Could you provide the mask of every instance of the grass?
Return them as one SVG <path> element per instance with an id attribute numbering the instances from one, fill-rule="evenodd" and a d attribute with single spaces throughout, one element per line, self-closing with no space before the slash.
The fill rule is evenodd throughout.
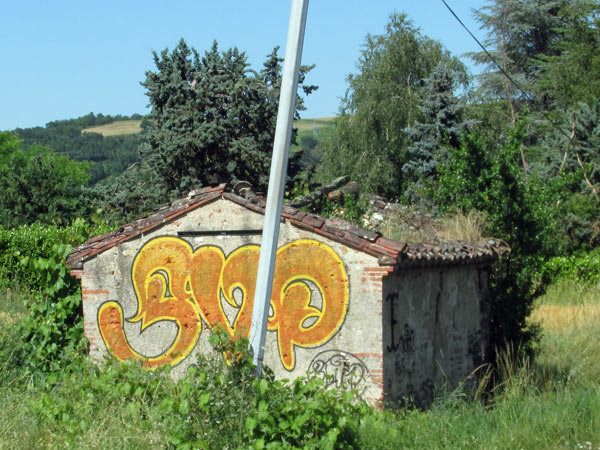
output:
<path id="1" fill-rule="evenodd" d="M 487 224 L 483 216 L 475 210 L 466 214 L 458 212 L 438 218 L 418 211 L 414 206 L 406 207 L 400 206 L 385 212 L 384 219 L 379 227 L 379 231 L 386 237 L 409 243 L 435 242 L 444 241 L 471 242 L 478 242 L 486 237 Z"/>
<path id="2" fill-rule="evenodd" d="M 541 348 L 537 361 L 540 368 L 553 373 L 558 377 L 560 382 L 580 385 L 593 384 L 596 389 L 600 389 L 600 288 L 567 280 L 563 280 L 550 287 L 547 293 L 537 301 L 535 309 L 531 317 L 532 322 L 539 323 L 542 327 L 544 333 L 541 344 Z M 597 430 L 600 436 L 600 425 Z M 600 402 L 598 406 L 600 411 Z"/>
<path id="3" fill-rule="evenodd" d="M 98 133 L 104 136 L 113 136 L 135 134 L 141 132 L 141 120 L 119 120 L 100 126 L 90 127 L 82 130 L 82 133 Z M 320 140 L 331 134 L 327 129 L 331 128 L 332 122 L 335 117 L 324 117 L 326 118 L 306 119 L 302 119 L 294 121 L 294 127 L 298 128 L 299 139 L 305 135 L 312 135 L 315 124 L 317 128 L 317 132 Z"/>
<path id="4" fill-rule="evenodd" d="M 27 310 L 26 306 L 29 300 L 30 296 L 25 292 L 8 288 L 0 298 L 2 299 L 0 302 L 0 338 L 3 336 L 1 331 L 5 331 L 14 325 L 25 316 Z"/>
<path id="5" fill-rule="evenodd" d="M 136 134 L 141 132 L 141 120 L 121 120 L 119 121 L 115 121 L 104 125 L 92 127 L 87 128 L 82 130 L 82 133 L 97 133 L 101 134 L 106 137 L 111 136 L 125 135 Z"/>
<path id="6" fill-rule="evenodd" d="M 336 117 L 323 117 L 325 118 L 303 119 L 294 121 L 294 127 L 298 129 L 298 132 L 310 131 L 312 133 L 316 124 L 317 134 L 319 134 L 319 131 L 323 128 L 331 126 L 333 121 Z"/>
<path id="7" fill-rule="evenodd" d="M 415 206 L 408 206 L 396 205 L 395 207 L 385 211 L 384 218 L 378 230 L 386 237 L 409 243 L 434 243 L 447 240 L 461 242 L 478 242 L 484 238 L 487 224 L 480 213 L 473 211 L 466 215 L 461 212 L 450 214 L 443 217 L 436 217 L 418 210 Z"/>
<path id="8" fill-rule="evenodd" d="M 438 236 L 445 240 L 449 240 L 465 242 L 479 242 L 484 238 L 487 226 L 485 219 L 482 214 L 472 209 L 467 215 L 461 212 L 455 213 L 443 218 L 439 226 L 438 232 Z"/>
<path id="9" fill-rule="evenodd" d="M 540 325 L 542 332 L 538 355 L 533 363 L 516 363 L 514 355 L 505 355 L 501 362 L 502 381 L 492 397 L 471 399 L 456 390 L 437 400 L 430 410 L 406 409 L 393 413 L 374 410 L 363 412 L 356 434 L 356 448 L 373 449 L 600 449 L 600 292 L 598 288 L 571 281 L 562 281 L 550 287 L 545 295 L 538 299 L 530 320 Z M 208 438 L 195 444 L 196 448 L 243 448 L 248 445 L 235 421 L 241 421 L 254 406 L 248 402 L 248 394 L 229 382 L 223 382 L 217 371 L 209 391 L 215 397 L 212 414 L 208 409 L 187 411 L 186 401 L 194 392 L 172 382 L 161 373 L 145 372 L 136 367 L 110 366 L 101 372 L 85 361 L 75 362 L 56 378 L 21 374 L 0 361 L 0 448 L 79 448 L 83 449 L 120 448 L 186 448 L 172 430 L 188 426 L 207 434 Z M 6 292 L 0 300 L 0 338 L 5 339 L 15 316 L 25 314 L 26 294 Z M 277 448 L 288 448 L 281 441 Z"/>
<path id="10" fill-rule="evenodd" d="M 564 281 L 551 286 L 546 295 L 539 299 L 530 320 L 542 326 L 542 336 L 538 355 L 534 363 L 515 365 L 513 358 L 505 358 L 503 380 L 492 400 L 469 400 L 458 395 L 439 400 L 429 411 L 405 410 L 396 415 L 386 414 L 370 416 L 361 429 L 362 448 L 376 449 L 397 448 L 458 449 L 468 448 L 485 449 L 587 449 L 600 450 L 600 316 L 598 312 L 600 293 L 598 289 L 570 281 Z"/>

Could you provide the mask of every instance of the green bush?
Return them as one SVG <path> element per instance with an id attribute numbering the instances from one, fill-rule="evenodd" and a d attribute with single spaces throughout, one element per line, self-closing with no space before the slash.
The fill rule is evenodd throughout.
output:
<path id="1" fill-rule="evenodd" d="M 247 351 L 247 340 L 232 342 L 217 330 L 211 337 L 216 352 L 200 358 L 182 379 L 175 381 L 170 377 L 169 366 L 149 372 L 132 361 L 122 363 L 110 358 L 99 368 L 87 356 L 71 353 L 63 362 L 63 367 L 52 366 L 51 371 L 31 373 L 35 395 L 25 396 L 24 407 L 31 411 L 35 423 L 49 435 L 58 437 L 65 448 L 79 447 L 86 434 L 99 429 L 117 429 L 112 445 L 105 441 L 104 447 L 119 448 L 153 445 L 163 448 L 191 449 L 196 448 L 232 449 L 245 448 L 299 448 L 340 449 L 357 447 L 360 419 L 371 410 L 353 394 L 324 389 L 322 380 L 301 378 L 289 384 L 286 380 L 275 381 L 268 373 L 264 379 L 257 379 Z M 16 380 L 8 377 L 5 365 L 0 367 L 0 378 Z"/>
<path id="2" fill-rule="evenodd" d="M 545 257 L 553 256 L 557 250 L 553 236 L 553 213 L 547 209 L 549 195 L 540 180 L 533 174 L 525 174 L 520 163 L 520 151 L 524 134 L 524 123 L 519 123 L 507 142 L 497 148 L 495 156 L 484 149 L 482 141 L 474 134 L 465 137 L 460 148 L 450 150 L 450 158 L 448 163 L 439 167 L 439 181 L 430 187 L 431 195 L 443 213 L 457 209 L 467 212 L 474 210 L 482 212 L 489 226 L 488 232 L 492 237 L 502 240 L 511 250 L 510 255 L 494 265 L 491 278 L 491 292 L 490 355 L 494 354 L 494 350 L 509 345 L 516 348 L 531 349 L 534 342 L 535 331 L 527 325 L 526 319 L 531 310 L 534 298 L 543 285 L 533 283 L 533 279 Z"/>
<path id="3" fill-rule="evenodd" d="M 580 253 L 575 255 L 555 257 L 547 261 L 540 270 L 540 276 L 544 283 L 549 283 L 567 279 L 572 280 L 579 281 L 589 285 L 594 285 L 600 283 L 600 248 L 597 248 L 588 253 Z"/>
<path id="4" fill-rule="evenodd" d="M 23 258 L 22 263 L 31 272 L 35 272 L 41 289 L 32 294 L 32 298 L 28 305 L 28 313 L 13 329 L 13 338 L 18 344 L 3 341 L 0 345 L 0 355 L 5 359 L 10 360 L 13 367 L 31 373 L 58 370 L 64 361 L 71 357 L 73 353 L 85 353 L 86 343 L 83 333 L 83 318 L 81 308 L 81 295 L 78 281 L 70 275 L 65 263 L 66 258 L 72 249 L 70 245 L 53 245 L 50 258 Z"/>
<path id="5" fill-rule="evenodd" d="M 21 264 L 22 259 L 34 260 L 38 258 L 49 258 L 54 256 L 53 246 L 64 244 L 75 246 L 85 241 L 90 237 L 110 231 L 108 225 L 104 223 L 90 223 L 81 219 L 76 219 L 68 226 L 34 224 L 30 225 L 24 225 L 14 228 L 5 228 L 0 225 L 0 288 L 3 292 L 8 288 L 26 290 L 34 292 L 45 289 L 45 281 L 39 271 L 30 264 Z"/>

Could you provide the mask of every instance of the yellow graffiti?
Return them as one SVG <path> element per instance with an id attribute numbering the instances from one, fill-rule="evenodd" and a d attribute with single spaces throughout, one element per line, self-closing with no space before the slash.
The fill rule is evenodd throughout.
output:
<path id="1" fill-rule="evenodd" d="M 165 364 L 176 364 L 186 358 L 195 345 L 201 331 L 201 323 L 199 314 L 194 304 L 191 292 L 188 287 L 191 277 L 191 248 L 187 242 L 174 238 L 166 237 L 159 240 L 150 241 L 151 245 L 145 245 L 134 260 L 132 268 L 132 280 L 138 303 L 137 315 L 127 321 L 134 323 L 141 321 L 141 332 L 153 324 L 165 320 L 174 321 L 178 328 L 177 336 L 168 350 L 158 357 L 146 357 L 137 353 L 130 347 L 124 334 L 122 309 L 117 302 L 105 302 L 98 311 L 101 336 L 109 349 L 120 360 L 133 359 L 141 360 L 145 367 L 155 367 Z"/>
<path id="2" fill-rule="evenodd" d="M 141 361 L 144 366 L 150 368 L 165 364 L 175 365 L 187 357 L 196 344 L 202 330 L 201 317 L 210 328 L 220 326 L 234 339 L 249 335 L 260 247 L 256 245 L 242 246 L 226 257 L 220 248 L 213 246 L 202 246 L 194 251 L 187 242 L 175 237 L 162 237 L 147 242 L 135 257 L 132 267 L 132 279 L 138 304 L 137 314 L 127 322 L 140 322 L 142 331 L 152 324 L 162 321 L 174 321 L 178 328 L 177 336 L 169 348 L 159 356 L 147 357 L 136 352 L 128 343 L 124 330 L 123 312 L 118 302 L 108 302 L 99 307 L 98 318 L 101 335 L 108 349 L 120 360 L 133 359 Z M 341 327 L 347 311 L 349 295 L 348 278 L 342 262 L 336 253 L 325 244 L 312 240 L 298 240 L 282 247 L 277 251 L 271 300 L 272 314 L 268 322 L 268 329 L 276 332 L 280 359 L 286 370 L 295 368 L 295 347 L 315 347 L 329 340 Z M 233 321 L 229 320 L 224 308 L 223 301 L 236 312 Z M 312 305 L 313 289 L 317 291 L 322 305 Z"/>
<path id="3" fill-rule="evenodd" d="M 291 243 L 278 250 L 275 266 L 271 303 L 274 313 L 269 320 L 268 329 L 277 331 L 279 352 L 282 363 L 287 370 L 291 370 L 295 367 L 294 345 L 302 347 L 312 347 L 320 345 L 330 339 L 342 324 L 347 311 L 348 299 L 348 279 L 342 262 L 331 248 L 317 241 L 303 240 Z M 311 306 L 312 293 L 307 281 L 312 282 L 317 288 L 322 299 L 322 309 Z M 313 323 L 307 326 L 304 324 L 310 319 L 315 319 Z"/>

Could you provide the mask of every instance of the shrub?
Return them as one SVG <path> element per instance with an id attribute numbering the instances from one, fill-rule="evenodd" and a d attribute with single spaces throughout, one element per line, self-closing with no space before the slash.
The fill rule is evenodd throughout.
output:
<path id="1" fill-rule="evenodd" d="M 256 379 L 247 350 L 247 340 L 231 341 L 221 332 L 217 331 L 210 337 L 216 351 L 210 355 L 200 357 L 184 378 L 174 381 L 169 375 L 169 367 L 148 371 L 131 361 L 122 363 L 110 358 L 102 367 L 94 366 L 89 358 L 73 357 L 64 369 L 39 376 L 35 396 L 29 398 L 26 404 L 41 427 L 58 436 L 67 447 L 78 447 L 77 443 L 90 429 L 115 427 L 126 445 L 115 445 L 130 448 L 133 442 L 142 447 L 150 444 L 164 448 L 190 449 L 195 448 L 233 449 L 242 448 L 357 448 L 360 419 L 371 411 L 352 394 L 323 389 L 321 380 L 301 378 L 289 384 L 286 380 L 274 381 L 268 373 L 264 379 Z M 106 413 L 117 410 L 118 414 Z"/>
<path id="2" fill-rule="evenodd" d="M 579 281 L 589 285 L 594 285 L 600 283 L 600 248 L 597 248 L 588 253 L 580 253 L 575 255 L 554 257 L 547 261 L 540 270 L 539 276 L 544 283 L 549 283 L 566 279 Z"/>
<path id="3" fill-rule="evenodd" d="M 491 278 L 491 312 L 490 335 L 491 349 L 503 348 L 508 345 L 529 351 L 533 348 L 535 330 L 527 326 L 526 319 L 531 310 L 534 297 L 545 287 L 533 281 L 543 259 L 554 255 L 558 250 L 553 232 L 554 212 L 548 210 L 550 194 L 542 181 L 533 174 L 525 174 L 520 165 L 520 151 L 524 134 L 524 123 L 520 122 L 505 144 L 498 148 L 495 155 L 484 151 L 482 141 L 474 134 L 465 137 L 460 148 L 450 150 L 450 161 L 439 168 L 440 175 L 438 184 L 431 187 L 431 194 L 442 211 L 447 212 L 457 209 L 466 213 L 475 210 L 482 212 L 488 225 L 488 234 L 505 242 L 511 249 L 510 255 L 494 265 Z"/>
<path id="4" fill-rule="evenodd" d="M 108 225 L 101 222 L 92 224 L 81 219 L 75 219 L 70 226 L 45 225 L 37 224 L 20 226 L 15 228 L 4 228 L 0 225 L 0 289 L 4 290 L 17 287 L 23 290 L 38 291 L 45 289 L 45 281 L 39 271 L 31 264 L 21 264 L 21 260 L 25 258 L 32 261 L 38 258 L 50 258 L 55 255 L 53 247 L 57 245 L 64 244 L 75 246 L 85 241 L 91 236 L 104 233 L 110 230 Z"/>
<path id="5" fill-rule="evenodd" d="M 81 296 L 77 280 L 70 276 L 65 264 L 65 259 L 71 251 L 71 245 L 55 245 L 51 249 L 52 255 L 48 258 L 24 258 L 22 264 L 28 267 L 28 271 L 35 271 L 41 288 L 35 293 L 28 305 L 28 313 L 24 319 L 15 326 L 13 338 L 20 342 L 15 349 L 3 342 L 0 346 L 0 355 L 11 360 L 11 365 L 31 373 L 38 371 L 46 372 L 59 369 L 63 361 L 74 353 L 83 353 L 86 349 L 86 343 L 83 336 L 83 318 L 81 308 Z"/>

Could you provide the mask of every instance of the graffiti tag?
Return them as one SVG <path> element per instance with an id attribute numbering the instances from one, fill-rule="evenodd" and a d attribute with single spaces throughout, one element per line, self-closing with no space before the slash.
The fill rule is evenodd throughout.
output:
<path id="1" fill-rule="evenodd" d="M 404 334 L 400 338 L 399 344 L 397 347 L 401 351 L 396 353 L 395 360 L 395 371 L 400 380 L 406 376 L 411 377 L 414 371 L 415 359 L 415 331 L 408 324 L 404 324 Z"/>
<path id="2" fill-rule="evenodd" d="M 389 316 L 390 318 L 391 341 L 391 345 L 387 345 L 388 352 L 394 352 L 398 349 L 398 345 L 396 344 L 395 333 L 395 325 L 398 323 L 395 317 L 395 305 L 399 297 L 399 294 L 394 292 L 390 294 L 386 297 L 386 301 L 391 303 L 390 304 L 391 311 Z"/>
<path id="3" fill-rule="evenodd" d="M 260 247 L 256 245 L 244 245 L 226 256 L 218 246 L 206 245 L 193 250 L 189 243 L 177 237 L 160 237 L 147 242 L 135 257 L 132 266 L 132 280 L 138 306 L 136 315 L 126 320 L 132 323 L 141 322 L 141 331 L 160 321 L 171 321 L 177 325 L 177 335 L 168 349 L 159 356 L 145 357 L 131 347 L 125 334 L 122 305 L 115 301 L 106 302 L 98 310 L 98 321 L 101 335 L 109 351 L 121 360 L 133 359 L 141 361 L 144 367 L 153 368 L 165 364 L 176 365 L 188 356 L 195 346 L 202 331 L 202 320 L 210 328 L 221 326 L 234 339 L 249 335 Z M 315 240 L 298 240 L 279 248 L 277 252 L 270 305 L 273 311 L 268 321 L 268 330 L 276 332 L 280 359 L 286 370 L 291 371 L 295 366 L 295 347 L 316 347 L 328 341 L 341 327 L 347 311 L 349 296 L 349 282 L 342 261 L 329 246 Z M 311 285 L 318 291 L 322 305 L 318 307 L 311 303 L 313 292 Z M 223 301 L 236 311 L 235 317 L 231 322 L 224 309 Z"/>
<path id="4" fill-rule="evenodd" d="M 309 373 L 313 375 L 323 377 L 325 384 L 325 388 L 332 386 L 342 390 L 358 390 L 366 387 L 364 382 L 368 374 L 368 370 L 364 362 L 354 355 L 345 351 L 335 350 L 328 350 L 318 354 L 312 361 L 309 367 Z"/>

